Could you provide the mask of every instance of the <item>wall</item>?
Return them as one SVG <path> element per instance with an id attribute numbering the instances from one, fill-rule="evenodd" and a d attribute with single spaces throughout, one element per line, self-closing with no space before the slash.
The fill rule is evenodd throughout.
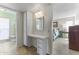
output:
<path id="1" fill-rule="evenodd" d="M 79 10 L 78 13 L 77 12 L 76 17 L 77 25 L 79 25 Z"/>
<path id="2" fill-rule="evenodd" d="M 17 47 L 22 47 L 24 45 L 23 41 L 24 37 L 24 33 L 23 29 L 24 31 L 23 27 L 24 29 L 23 24 L 24 13 L 22 12 L 17 12 L 16 17 L 17 15 L 17 23 L 16 25 L 17 29 L 17 33 L 16 34 L 17 38 L 16 36 L 17 42 L 16 43 Z"/>
<path id="3" fill-rule="evenodd" d="M 58 28 L 60 28 L 60 30 L 63 30 L 62 25 L 63 27 L 63 24 L 67 21 L 71 21 L 72 20 L 73 21 L 73 25 L 75 25 L 75 16 L 73 16 L 69 17 L 61 18 L 53 20 L 53 22 L 57 21 L 58 23 Z"/>
<path id="4" fill-rule="evenodd" d="M 33 14 L 33 13 L 29 11 L 25 12 L 24 13 L 24 45 L 26 46 L 30 46 L 28 45 L 32 43 L 28 43 L 30 40 L 27 35 L 30 34 L 32 34 L 32 27 L 33 23 L 32 25 L 33 17 L 32 18 Z M 35 46 L 36 46 L 36 45 L 35 44 Z"/>
<path id="5" fill-rule="evenodd" d="M 33 13 L 29 11 L 27 11 L 27 34 L 31 34 L 33 29 L 32 30 L 33 26 L 32 28 L 33 23 L 32 25 L 33 19 Z"/>
<path id="6" fill-rule="evenodd" d="M 39 9 L 38 8 L 36 12 L 39 11 L 43 12 L 44 16 L 44 30 L 42 31 L 36 31 L 35 26 L 35 15 L 33 14 L 34 15 L 33 18 L 33 26 L 31 27 L 34 27 L 32 33 L 37 34 L 44 35 L 48 35 L 48 27 L 47 29 L 48 25 L 48 19 L 49 7 L 48 5 L 41 5 L 38 7 Z M 35 12 L 34 11 L 34 13 L 35 13 Z"/>

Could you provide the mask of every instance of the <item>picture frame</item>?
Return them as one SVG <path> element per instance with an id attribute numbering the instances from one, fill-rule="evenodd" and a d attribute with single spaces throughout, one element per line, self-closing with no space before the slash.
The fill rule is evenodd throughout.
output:
<path id="1" fill-rule="evenodd" d="M 58 22 L 53 22 L 53 27 L 58 27 Z"/>

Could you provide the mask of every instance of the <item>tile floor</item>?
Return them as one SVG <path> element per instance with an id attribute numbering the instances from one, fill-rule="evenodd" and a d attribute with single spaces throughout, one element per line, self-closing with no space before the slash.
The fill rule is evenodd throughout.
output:
<path id="1" fill-rule="evenodd" d="M 16 48 L 16 42 L 14 41 L 0 41 L 0 55 L 37 55 L 36 50 L 36 48 L 32 47 L 28 48 L 30 47 L 24 47 L 24 46 L 20 48 Z M 68 39 L 66 38 L 60 38 L 56 40 L 53 42 L 53 54 L 51 55 L 79 55 L 79 51 L 70 50 L 68 47 Z"/>
<path id="2" fill-rule="evenodd" d="M 53 42 L 53 55 L 79 55 L 79 51 L 77 51 L 69 49 L 68 43 L 69 44 L 68 42 L 68 38 L 60 38 L 56 40 Z"/>
<path id="3" fill-rule="evenodd" d="M 24 46 L 20 48 L 16 48 L 16 42 L 14 41 L 0 41 L 0 55 L 36 55 L 37 53 L 36 52 L 36 48 L 32 47 L 28 48 L 29 47 L 24 47 Z"/>

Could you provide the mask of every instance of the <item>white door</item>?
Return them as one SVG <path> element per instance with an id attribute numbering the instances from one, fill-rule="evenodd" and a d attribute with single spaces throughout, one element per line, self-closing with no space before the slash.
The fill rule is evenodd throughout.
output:
<path id="1" fill-rule="evenodd" d="M 0 40 L 10 39 L 9 38 L 9 19 L 7 18 L 0 18 Z"/>

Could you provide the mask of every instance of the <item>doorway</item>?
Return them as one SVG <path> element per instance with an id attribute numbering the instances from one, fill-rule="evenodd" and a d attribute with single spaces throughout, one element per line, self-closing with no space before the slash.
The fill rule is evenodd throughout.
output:
<path id="1" fill-rule="evenodd" d="M 12 54 L 16 51 L 11 51 L 14 50 L 16 49 L 16 12 L 12 10 L 2 7 L 0 7 L 0 52 L 1 56 L 3 54 Z"/>
<path id="2" fill-rule="evenodd" d="M 69 40 L 68 36 L 69 32 L 69 28 L 70 26 L 74 26 L 75 24 L 75 17 L 73 15 L 72 17 L 68 17 L 54 20 L 52 22 L 53 26 L 52 24 L 53 30 L 52 28 L 53 33 L 54 34 L 52 34 L 54 38 L 53 39 L 53 54 L 56 55 L 63 55 L 74 54 L 71 52 L 74 52 L 70 50 L 69 47 Z"/>

